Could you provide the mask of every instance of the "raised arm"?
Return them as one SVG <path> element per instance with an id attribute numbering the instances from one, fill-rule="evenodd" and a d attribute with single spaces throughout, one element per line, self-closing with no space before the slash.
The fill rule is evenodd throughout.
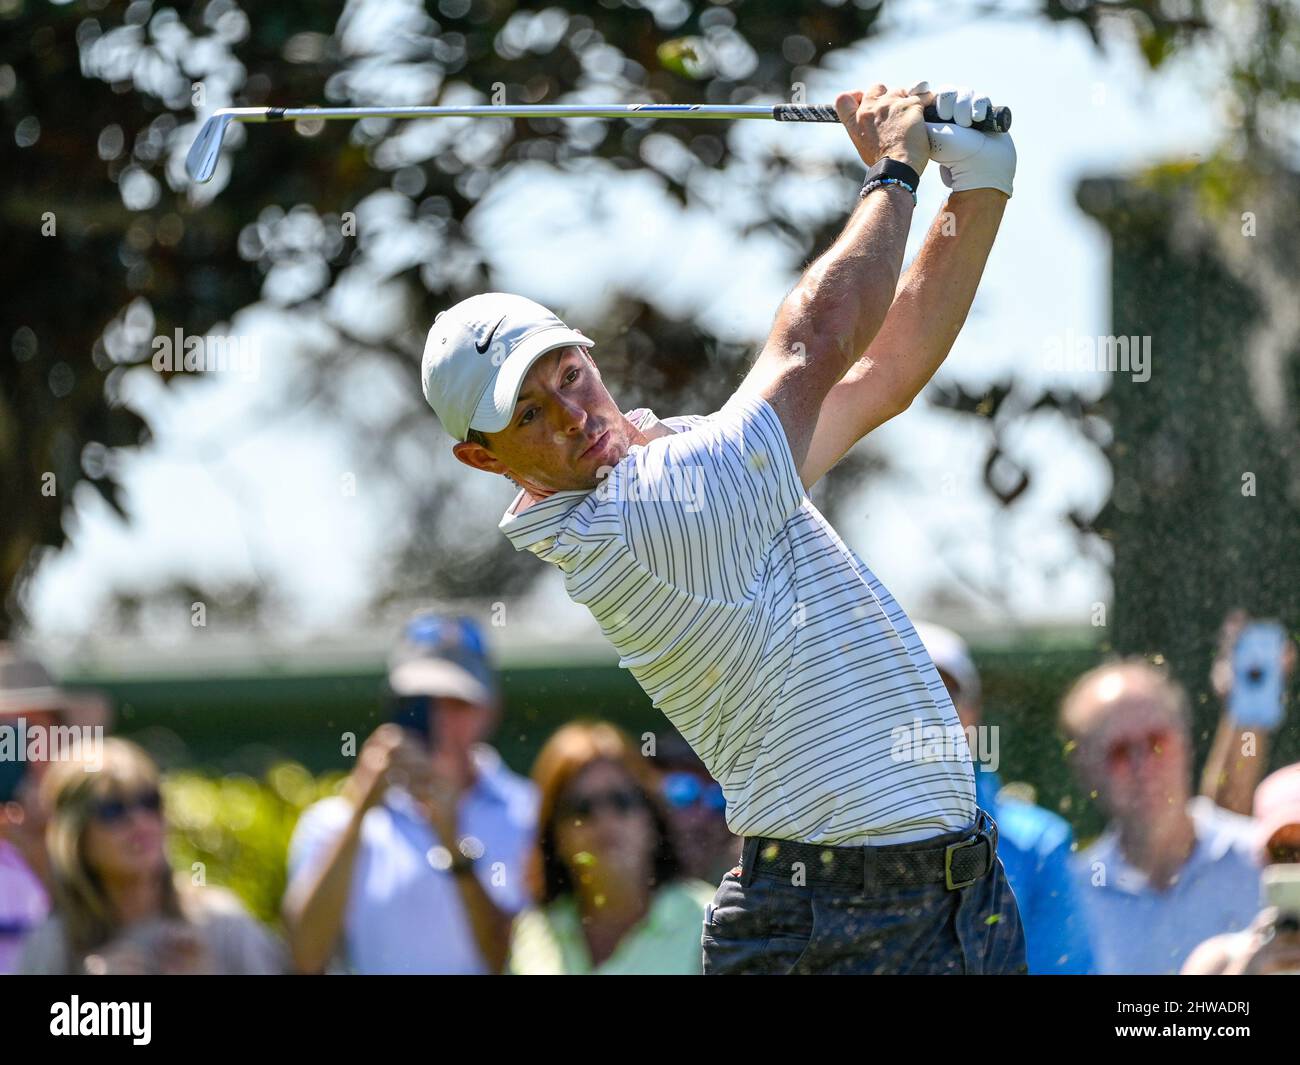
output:
<path id="1" fill-rule="evenodd" d="M 893 301 L 914 206 L 912 195 L 898 185 L 889 185 L 870 194 L 857 205 L 840 237 L 807 270 L 780 307 L 770 336 L 740 390 L 759 394 L 769 402 L 781 420 L 795 463 L 803 467 L 825 397 L 874 339 Z M 867 166 L 886 156 L 922 172 L 930 156 L 920 97 L 877 85 L 866 91 L 840 94 L 835 108 Z"/>
<path id="2" fill-rule="evenodd" d="M 931 159 L 938 164 L 943 183 L 954 192 L 928 233 L 877 335 L 844 377 L 832 387 L 822 405 L 810 447 L 800 464 L 800 477 L 808 489 L 866 434 L 907 408 L 945 359 L 968 313 L 1012 188 L 1017 159 L 1014 143 L 1008 134 L 982 134 L 967 128 L 984 117 L 990 104 L 988 97 L 966 88 L 942 85 L 929 96 L 945 126 L 932 128 L 927 139 Z"/>
<path id="3" fill-rule="evenodd" d="M 968 314 L 1005 209 L 1008 196 L 993 188 L 954 193 L 930 228 L 922 247 L 909 269 L 881 327 L 865 352 L 831 389 L 822 404 L 810 446 L 800 465 L 801 480 L 808 489 L 863 437 L 907 408 L 946 358 Z"/>

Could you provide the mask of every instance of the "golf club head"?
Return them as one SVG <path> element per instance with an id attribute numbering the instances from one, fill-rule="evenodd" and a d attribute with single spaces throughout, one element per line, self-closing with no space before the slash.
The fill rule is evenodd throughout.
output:
<path id="1" fill-rule="evenodd" d="M 226 129 L 235 117 L 227 111 L 217 110 L 204 123 L 186 158 L 186 171 L 194 183 L 205 183 L 211 179 L 217 166 Z"/>

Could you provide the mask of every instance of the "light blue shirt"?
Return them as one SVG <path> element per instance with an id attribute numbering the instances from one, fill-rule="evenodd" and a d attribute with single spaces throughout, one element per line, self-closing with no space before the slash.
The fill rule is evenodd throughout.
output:
<path id="1" fill-rule="evenodd" d="M 362 974 L 480 974 L 489 972 L 476 945 L 453 875 L 444 868 L 442 843 L 408 794 L 390 788 L 383 802 L 366 813 L 345 918 L 342 959 L 350 971 Z M 537 802 L 534 785 L 508 770 L 490 747 L 475 748 L 477 779 L 459 803 L 460 834 L 478 839 L 485 849 L 475 871 L 488 896 L 507 914 L 518 914 L 529 902 L 525 869 L 536 826 Z M 317 866 L 347 824 L 353 810 L 347 800 L 337 795 L 308 807 L 296 827 L 289 847 L 289 874 L 291 882 Z"/>
<path id="2" fill-rule="evenodd" d="M 1241 930 L 1251 923 L 1260 908 L 1260 870 L 1254 858 L 1252 820 L 1220 808 L 1203 795 L 1190 801 L 1187 809 L 1195 824 L 1195 848 L 1174 882 L 1165 892 L 1152 889 L 1145 875 L 1123 859 L 1116 831 L 1109 829 L 1091 846 L 1071 863 L 1076 887 L 1088 923 L 1097 971 L 1103 974 L 1178 974 L 1185 960 L 1200 943 L 1218 934 Z"/>
<path id="3" fill-rule="evenodd" d="M 1047 809 L 1017 799 L 999 800 L 1000 782 L 997 774 L 975 766 L 977 801 L 997 822 L 999 830 L 998 853 L 1016 898 L 1026 939 L 1026 954 L 1030 974 L 1080 975 L 1092 971 L 1093 961 L 1084 918 L 1079 906 L 1069 868 L 1074 839 L 1069 823 Z"/>

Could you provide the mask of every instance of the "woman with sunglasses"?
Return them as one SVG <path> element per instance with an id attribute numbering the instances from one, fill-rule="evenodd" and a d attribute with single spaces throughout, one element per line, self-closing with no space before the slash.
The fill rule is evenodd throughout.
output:
<path id="1" fill-rule="evenodd" d="M 52 916 L 28 939 L 18 971 L 31 974 L 132 973 L 169 974 L 258 974 L 284 971 L 285 963 L 279 944 L 241 905 L 234 895 L 222 888 L 192 885 L 188 877 L 171 871 L 165 852 L 166 827 L 158 768 L 136 744 L 114 738 L 104 741 L 100 766 L 70 761 L 51 764 L 41 785 L 43 806 L 48 812 L 47 845 L 55 906 Z"/>
<path id="2" fill-rule="evenodd" d="M 538 905 L 516 919 L 508 970 L 521 974 L 701 974 L 702 966 L 701 932 L 704 911 L 714 892 L 709 884 L 680 877 L 680 865 L 652 777 L 631 738 L 607 723 L 572 723 L 560 729 L 541 750 L 532 775 L 540 794 L 539 839 L 530 863 L 531 888 Z"/>

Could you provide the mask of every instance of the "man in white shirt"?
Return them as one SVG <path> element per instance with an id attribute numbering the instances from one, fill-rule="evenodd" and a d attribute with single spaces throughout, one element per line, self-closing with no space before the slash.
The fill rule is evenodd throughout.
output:
<path id="1" fill-rule="evenodd" d="M 526 863 L 537 821 L 534 786 L 505 767 L 497 753 L 484 743 L 499 715 L 499 694 L 478 628 L 468 619 L 419 614 L 407 624 L 388 679 L 396 701 L 394 720 L 376 729 L 363 746 L 343 794 L 320 801 L 302 813 L 289 847 L 289 882 L 282 908 L 296 969 L 320 973 L 333 961 L 358 974 L 476 974 L 502 971 L 513 917 L 527 905 Z"/>
<path id="2" fill-rule="evenodd" d="M 704 924 L 705 972 L 1023 972 L 1024 944 L 1015 903 L 996 855 L 996 825 L 977 809 L 968 753 L 950 743 L 948 754 L 897 749 L 896 729 L 960 737 L 960 724 L 941 680 L 902 609 L 812 505 L 805 493 L 858 439 L 906 408 L 941 363 L 966 316 L 1011 190 L 1015 153 L 1007 136 L 963 130 L 965 149 L 955 153 L 927 134 L 921 107 L 932 99 L 962 126 L 982 117 L 989 101 L 968 91 L 887 90 L 881 86 L 839 96 L 836 108 L 870 173 L 842 236 L 811 266 L 782 305 L 769 339 L 737 393 L 716 414 L 658 420 L 644 409 L 624 416 L 604 387 L 584 336 L 532 301 L 495 292 L 471 298 L 439 316 L 428 337 L 422 370 L 425 395 L 452 436 L 462 463 L 510 478 L 521 490 L 500 523 L 511 542 L 560 568 L 570 598 L 587 606 L 644 690 L 677 727 L 725 790 L 729 827 L 746 838 L 741 865 L 726 875 Z M 952 195 L 896 294 L 917 181 L 935 151 Z"/>
<path id="3" fill-rule="evenodd" d="M 1195 947 L 1211 936 L 1245 929 L 1259 909 L 1259 871 L 1255 851 L 1255 834 L 1251 819 L 1222 809 L 1206 796 L 1191 797 L 1192 744 L 1186 693 L 1161 670 L 1139 659 L 1101 666 L 1081 676 L 1061 703 L 1061 727 L 1070 739 L 1073 765 L 1086 789 L 1096 794 L 1110 821 L 1105 833 L 1072 862 L 1076 891 L 1087 922 L 1097 971 L 1103 974 L 1177 974 Z"/>

